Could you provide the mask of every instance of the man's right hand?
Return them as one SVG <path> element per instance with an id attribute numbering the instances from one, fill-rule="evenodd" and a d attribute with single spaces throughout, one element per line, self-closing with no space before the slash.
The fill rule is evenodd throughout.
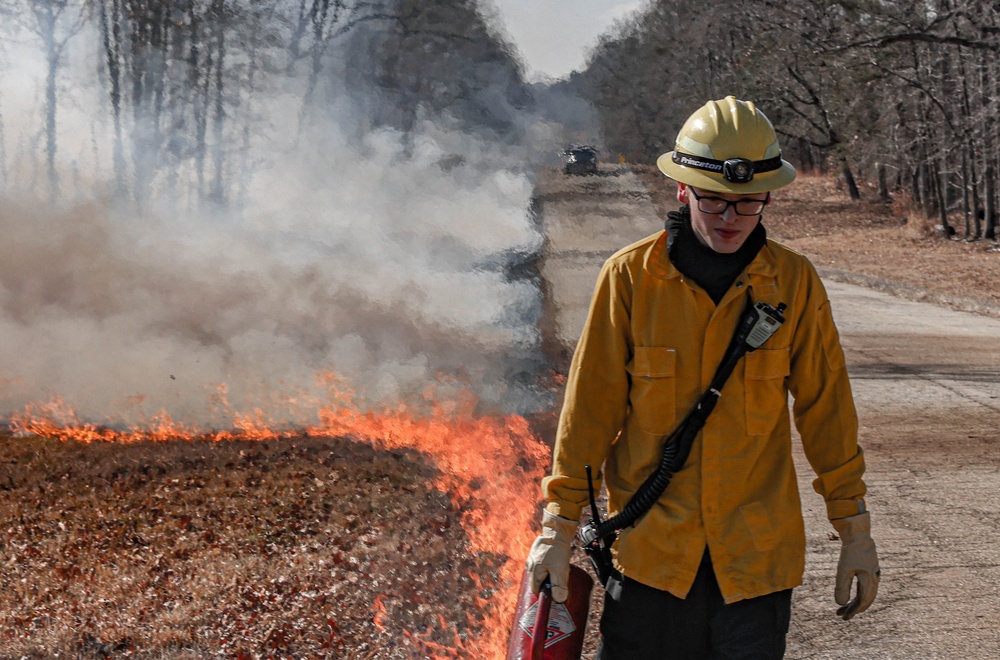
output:
<path id="1" fill-rule="evenodd" d="M 542 534 L 534 541 L 527 558 L 526 567 L 530 575 L 532 592 L 537 595 L 547 576 L 551 586 L 553 601 L 561 603 L 566 601 L 569 594 L 568 587 L 571 545 L 578 523 L 545 511 L 542 520 Z"/>

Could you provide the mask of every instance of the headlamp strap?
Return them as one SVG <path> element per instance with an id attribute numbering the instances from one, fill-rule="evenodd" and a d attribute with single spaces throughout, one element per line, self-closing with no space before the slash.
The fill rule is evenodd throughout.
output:
<path id="1" fill-rule="evenodd" d="M 778 170 L 782 165 L 781 154 L 772 158 L 756 161 L 740 158 L 731 158 L 724 161 L 684 154 L 675 149 L 672 158 L 674 163 L 685 166 L 717 173 L 722 173 L 726 180 L 735 183 L 746 183 L 751 182 L 755 174 Z"/>

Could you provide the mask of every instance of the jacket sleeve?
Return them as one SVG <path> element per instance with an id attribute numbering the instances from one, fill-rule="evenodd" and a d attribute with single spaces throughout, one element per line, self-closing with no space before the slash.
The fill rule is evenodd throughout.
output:
<path id="1" fill-rule="evenodd" d="M 541 481 L 543 494 L 548 503 L 547 510 L 568 519 L 579 520 L 581 509 L 589 502 L 585 466 L 590 464 L 595 478 L 595 490 L 600 488 L 601 467 L 621 429 L 627 414 L 629 381 L 626 366 L 630 358 L 632 345 L 630 325 L 631 283 L 627 273 L 608 260 L 603 266 L 595 288 L 586 322 L 571 364 L 554 450 L 552 474 Z"/>
<path id="2" fill-rule="evenodd" d="M 857 442 L 858 422 L 843 351 L 825 288 L 812 266 L 808 265 L 802 279 L 802 309 L 793 340 L 789 389 L 794 398 L 793 413 L 807 459 L 817 475 L 812 486 L 826 501 L 828 518 L 832 520 L 855 515 L 864 511 L 865 484 L 862 478 L 865 468 L 863 453 Z"/>

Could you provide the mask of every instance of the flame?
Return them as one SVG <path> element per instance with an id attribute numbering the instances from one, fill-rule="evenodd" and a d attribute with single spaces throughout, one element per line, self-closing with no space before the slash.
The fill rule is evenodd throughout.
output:
<path id="1" fill-rule="evenodd" d="M 373 624 L 381 630 L 385 629 L 383 622 L 387 613 L 384 603 L 386 596 L 385 594 L 378 594 L 374 602 L 373 607 L 375 613 L 373 617 Z"/>
<path id="2" fill-rule="evenodd" d="M 536 513 L 533 500 L 525 499 L 525 493 L 535 492 L 549 460 L 549 448 L 533 435 L 526 418 L 517 415 L 482 417 L 474 416 L 475 399 L 469 394 L 444 401 L 434 399 L 432 415 L 412 415 L 404 405 L 394 411 L 362 412 L 352 405 L 351 391 L 335 389 L 340 405 L 322 407 L 319 413 L 322 424 L 309 433 L 320 432 L 360 437 L 386 448 L 413 447 L 432 456 L 442 473 L 438 480 L 438 488 L 450 494 L 457 509 L 462 511 L 462 524 L 469 538 L 471 552 L 493 552 L 508 548 L 509 556 L 500 569 L 499 584 L 503 586 L 492 598 L 493 622 L 474 643 L 464 644 L 456 633 L 452 650 L 419 638 L 430 658 L 456 657 L 454 651 L 474 649 L 479 657 L 505 657 L 510 622 L 513 618 L 524 557 L 535 535 Z M 441 630 L 454 629 L 442 621 Z M 528 465 L 528 470 L 514 469 L 519 465 Z M 339 381 L 331 380 L 331 386 L 338 387 Z"/>
<path id="3" fill-rule="evenodd" d="M 450 647 L 408 632 L 406 636 L 431 658 L 480 657 L 504 657 L 516 603 L 523 561 L 536 532 L 536 499 L 526 494 L 535 493 L 549 461 L 549 448 L 534 435 L 526 418 L 516 415 L 476 416 L 476 401 L 472 395 L 436 399 L 434 387 L 424 394 L 430 410 L 416 410 L 402 403 L 391 409 L 364 412 L 355 403 L 354 392 L 333 374 L 319 374 L 318 379 L 327 386 L 325 402 L 315 402 L 319 424 L 302 429 L 280 430 L 272 427 L 268 415 L 262 410 L 231 412 L 232 429 L 206 431 L 175 421 L 164 409 L 143 425 L 123 430 L 81 421 L 72 407 L 58 397 L 44 404 L 32 404 L 10 417 L 9 428 L 16 435 L 34 435 L 84 443 L 97 442 L 172 441 L 199 438 L 221 441 L 237 439 L 279 440 L 296 437 L 351 437 L 384 449 L 413 448 L 430 457 L 441 471 L 434 486 L 449 495 L 460 514 L 472 553 L 506 551 L 507 558 L 499 569 L 498 589 L 488 598 L 479 597 L 480 611 L 488 612 L 491 620 L 487 625 L 475 624 L 474 612 L 469 614 L 469 627 L 483 630 L 475 640 L 459 636 L 456 622 L 440 621 L 440 632 L 454 636 Z M 373 605 L 373 623 L 381 628 L 386 615 L 385 596 L 379 596 Z M 225 406 L 226 386 L 218 386 L 213 401 Z"/>
<path id="4" fill-rule="evenodd" d="M 403 633 L 411 640 L 421 647 L 428 657 L 434 660 L 440 660 L 464 657 L 459 655 L 460 652 L 467 649 L 470 645 L 463 643 L 454 627 L 448 624 L 443 618 L 439 616 L 439 625 L 442 630 L 451 630 L 453 634 L 453 640 L 450 646 L 434 642 L 419 635 L 414 634 L 408 630 Z M 498 650 L 486 657 L 504 657 Z"/>
<path id="5" fill-rule="evenodd" d="M 413 446 L 433 456 L 442 473 L 437 487 L 450 494 L 463 517 L 462 524 L 469 538 L 471 552 L 493 552 L 506 548 L 510 555 L 500 569 L 499 582 L 502 587 L 491 600 L 494 621 L 473 644 L 466 645 L 455 635 L 456 649 L 474 648 L 485 657 L 504 657 L 510 624 L 513 619 L 524 556 L 534 537 L 535 503 L 524 495 L 535 491 L 548 460 L 548 448 L 533 436 L 526 420 L 518 416 L 455 419 L 439 409 L 430 418 L 415 418 L 402 411 L 392 414 L 361 413 L 344 408 L 322 410 L 323 428 L 329 432 L 361 436 L 387 448 Z M 443 654 L 427 640 L 421 640 L 430 657 L 457 657 Z M 534 468 L 525 472 L 512 468 L 525 462 Z"/>

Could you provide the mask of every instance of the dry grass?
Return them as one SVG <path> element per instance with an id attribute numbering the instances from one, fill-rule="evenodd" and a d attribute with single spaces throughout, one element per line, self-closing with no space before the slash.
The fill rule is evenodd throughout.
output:
<path id="1" fill-rule="evenodd" d="M 1 437 L 0 480 L 0 658 L 210 658 L 422 658 L 440 647 L 442 656 L 475 631 L 476 596 L 488 596 L 496 571 L 490 556 L 468 554 L 466 537 L 450 497 L 428 486 L 434 472 L 417 453 L 403 450 L 379 451 L 348 439 L 307 439 L 279 442 L 188 442 L 84 445 L 44 439 Z"/>

